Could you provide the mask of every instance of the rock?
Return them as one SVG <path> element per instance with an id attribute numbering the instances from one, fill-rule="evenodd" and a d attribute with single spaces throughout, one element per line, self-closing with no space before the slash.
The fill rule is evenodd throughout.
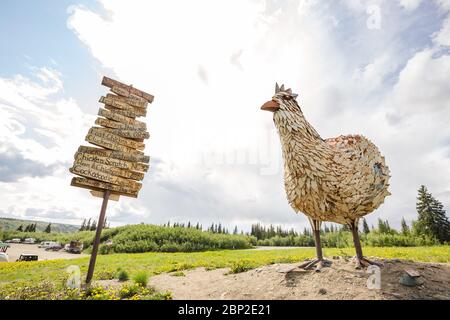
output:
<path id="1" fill-rule="evenodd" d="M 419 277 L 411 277 L 406 273 L 402 275 L 399 281 L 399 283 L 405 286 L 411 287 L 415 287 L 420 285 L 424 283 L 423 282 Z"/>
<path id="2" fill-rule="evenodd" d="M 317 292 L 322 295 L 323 295 L 327 294 L 327 290 L 323 288 L 322 288 Z"/>
<path id="3" fill-rule="evenodd" d="M 411 269 L 406 269 L 404 270 L 410 277 L 417 278 L 415 277 L 420 277 L 420 273 L 415 270 Z"/>

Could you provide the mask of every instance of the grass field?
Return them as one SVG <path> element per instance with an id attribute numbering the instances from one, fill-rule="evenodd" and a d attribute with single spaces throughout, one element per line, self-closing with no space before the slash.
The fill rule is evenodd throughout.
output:
<path id="1" fill-rule="evenodd" d="M 106 279 L 114 277 L 118 268 L 125 270 L 132 276 L 142 271 L 146 271 L 149 275 L 153 275 L 165 272 L 177 271 L 200 267 L 210 268 L 235 267 L 246 269 L 274 263 L 290 263 L 314 257 L 315 253 L 315 248 L 300 248 L 298 249 L 276 250 L 233 250 L 211 251 L 191 253 L 164 253 L 154 252 L 148 253 L 100 255 L 97 259 L 95 279 Z M 37 282 L 47 280 L 61 282 L 67 277 L 66 268 L 71 265 L 79 265 L 83 276 L 87 269 L 89 258 L 82 258 L 70 260 L 57 260 L 33 262 L 13 262 L 0 264 L 0 284 L 16 281 L 21 282 Z M 368 247 L 364 248 L 365 255 L 383 258 L 394 258 L 424 262 L 450 262 L 450 246 L 437 246 L 433 247 L 381 248 L 377 247 Z M 324 248 L 324 255 L 329 257 L 333 256 L 354 255 L 354 248 L 337 249 L 333 248 Z"/>

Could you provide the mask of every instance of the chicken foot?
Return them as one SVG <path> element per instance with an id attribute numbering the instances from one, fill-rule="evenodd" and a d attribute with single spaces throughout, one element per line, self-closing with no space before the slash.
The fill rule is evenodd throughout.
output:
<path id="1" fill-rule="evenodd" d="M 375 265 L 381 268 L 382 264 L 372 261 L 364 257 L 362 251 L 361 244 L 358 231 L 358 219 L 357 219 L 352 222 L 349 225 L 351 229 L 353 237 L 354 245 L 356 253 L 356 269 L 360 269 L 364 267 L 368 267 L 371 265 Z"/>
<path id="2" fill-rule="evenodd" d="M 320 232 L 321 222 L 317 220 L 312 220 L 311 218 L 310 222 L 314 232 L 317 258 L 311 261 L 307 261 L 298 267 L 306 270 L 310 270 L 312 267 L 316 266 L 316 272 L 320 272 L 323 267 L 326 267 L 331 265 L 331 261 L 327 260 L 324 259 L 323 256 L 320 237 Z"/>

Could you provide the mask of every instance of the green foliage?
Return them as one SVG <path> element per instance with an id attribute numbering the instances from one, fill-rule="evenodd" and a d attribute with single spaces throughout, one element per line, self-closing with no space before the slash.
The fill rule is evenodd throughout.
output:
<path id="1" fill-rule="evenodd" d="M 233 263 L 246 260 L 252 268 L 275 263 L 297 262 L 316 257 L 315 248 L 298 248 L 296 249 L 264 250 L 228 250 L 187 253 L 175 253 L 171 254 L 158 252 L 154 252 L 135 254 L 114 254 L 99 256 L 96 263 L 96 270 L 104 269 L 115 270 L 120 267 L 128 271 L 131 276 L 145 270 L 149 276 L 167 272 L 179 271 L 183 268 L 187 267 L 191 268 L 204 267 L 208 270 L 231 267 Z M 9 283 L 13 286 L 20 287 L 19 280 L 26 285 L 40 283 L 47 280 L 56 282 L 61 285 L 65 274 L 64 270 L 71 265 L 76 265 L 80 267 L 83 279 L 89 263 L 89 257 L 66 260 L 54 260 L 30 262 L 20 262 L 0 263 L 0 293 L 2 293 L 2 286 Z M 441 262 L 446 263 L 450 262 L 449 246 L 417 247 L 370 247 L 364 246 L 364 255 L 371 257 L 406 259 L 424 262 Z M 328 257 L 344 255 L 349 256 L 355 256 L 355 248 L 324 248 L 324 256 Z"/>
<path id="2" fill-rule="evenodd" d="M 416 207 L 418 215 L 418 220 L 413 225 L 413 230 L 415 234 L 422 235 L 430 237 L 434 237 L 442 243 L 450 242 L 450 222 L 443 207 L 442 203 L 433 197 L 431 193 L 429 193 L 426 187 L 422 185 L 419 189 L 418 192 Z"/>
<path id="3" fill-rule="evenodd" d="M 232 263 L 229 273 L 232 274 L 240 273 L 245 272 L 254 268 L 254 267 L 251 262 L 246 260 L 241 260 L 243 261 L 239 261 Z"/>
<path id="4" fill-rule="evenodd" d="M 138 294 L 142 287 L 144 287 L 137 284 L 127 284 L 122 287 L 119 292 L 119 295 L 121 299 L 128 299 Z"/>
<path id="5" fill-rule="evenodd" d="M 430 246 L 439 245 L 438 241 L 432 237 L 409 234 L 399 234 L 393 230 L 391 233 L 381 233 L 377 230 L 364 234 L 359 235 L 362 245 L 377 247 L 391 247 Z M 315 244 L 312 236 L 301 235 L 296 237 L 275 237 L 270 239 L 258 240 L 257 245 L 262 246 L 286 246 L 313 247 Z M 321 242 L 323 247 L 327 248 L 347 248 L 353 246 L 353 240 L 351 232 L 344 231 L 325 233 L 321 235 Z"/>
<path id="6" fill-rule="evenodd" d="M 119 270 L 117 275 L 117 279 L 121 282 L 128 281 L 129 279 L 129 275 L 127 271 L 123 270 Z"/>
<path id="7" fill-rule="evenodd" d="M 95 272 L 94 277 L 97 280 L 110 280 L 115 279 L 115 274 L 117 273 L 110 269 L 102 269 Z"/>
<path id="8" fill-rule="evenodd" d="M 102 232 L 101 241 L 102 243 L 99 249 L 100 254 L 119 253 L 138 253 L 155 251 L 166 252 L 190 252 L 210 250 L 233 249 L 245 249 L 250 248 L 256 244 L 256 239 L 250 236 L 223 234 L 216 234 L 209 232 L 202 231 L 196 228 L 174 227 L 167 227 L 143 224 L 139 224 L 107 229 Z M 88 253 L 94 237 L 94 231 L 81 231 L 73 233 L 61 233 L 27 232 L 8 231 L 0 233 L 0 240 L 5 240 L 15 238 L 19 238 L 23 240 L 29 237 L 35 238 L 38 242 L 45 241 L 57 241 L 63 244 L 68 243 L 72 240 L 78 240 L 82 242 L 85 249 Z M 109 238 L 114 243 L 110 246 L 103 245 Z"/>
<path id="9" fill-rule="evenodd" d="M 148 273 L 144 271 L 142 271 L 138 273 L 133 277 L 133 281 L 137 284 L 143 287 L 146 287 L 148 283 Z"/>
<path id="10" fill-rule="evenodd" d="M 401 233 L 406 236 L 410 234 L 410 229 L 406 222 L 406 221 L 402 216 L 401 225 Z"/>
<path id="11" fill-rule="evenodd" d="M 36 283 L 26 283 L 22 282 L 6 284 L 0 287 L 0 300 L 170 300 L 172 297 L 170 292 L 158 292 L 153 288 L 146 288 L 136 284 L 126 284 L 120 287 L 105 288 L 100 286 L 89 287 L 84 291 L 76 289 L 70 289 L 63 286 L 59 286 L 52 282 L 47 280 Z"/>
<path id="12" fill-rule="evenodd" d="M 159 226 L 142 224 L 142 225 L 125 226 L 107 230 L 115 230 L 116 234 L 112 239 L 113 243 L 111 247 L 112 252 L 118 252 L 133 253 L 154 251 L 169 252 L 188 252 L 225 249 L 245 249 L 251 247 L 251 238 L 246 236 L 223 234 L 216 234 L 209 232 L 204 232 L 195 228 L 173 227 L 163 227 Z"/>
<path id="13" fill-rule="evenodd" d="M 368 224 L 365 218 L 363 218 L 363 233 L 366 234 L 370 233 L 370 229 Z"/>

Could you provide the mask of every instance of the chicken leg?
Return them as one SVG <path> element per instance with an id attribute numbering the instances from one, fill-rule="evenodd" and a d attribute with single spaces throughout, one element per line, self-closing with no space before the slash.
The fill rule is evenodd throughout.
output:
<path id="1" fill-rule="evenodd" d="M 310 222 L 314 233 L 315 241 L 316 252 L 317 258 L 311 261 L 308 261 L 300 265 L 299 268 L 301 268 L 307 270 L 311 269 L 312 267 L 316 266 L 316 271 L 319 272 L 322 268 L 330 265 L 332 261 L 326 260 L 323 257 L 320 236 L 321 221 L 317 220 L 310 219 Z"/>
<path id="2" fill-rule="evenodd" d="M 354 245 L 356 253 L 356 269 L 360 269 L 364 266 L 365 267 L 367 267 L 371 265 L 375 265 L 381 267 L 382 265 L 373 261 L 369 260 L 363 256 L 358 230 L 358 225 L 359 219 L 355 219 L 348 225 L 351 229 L 353 237 Z"/>

